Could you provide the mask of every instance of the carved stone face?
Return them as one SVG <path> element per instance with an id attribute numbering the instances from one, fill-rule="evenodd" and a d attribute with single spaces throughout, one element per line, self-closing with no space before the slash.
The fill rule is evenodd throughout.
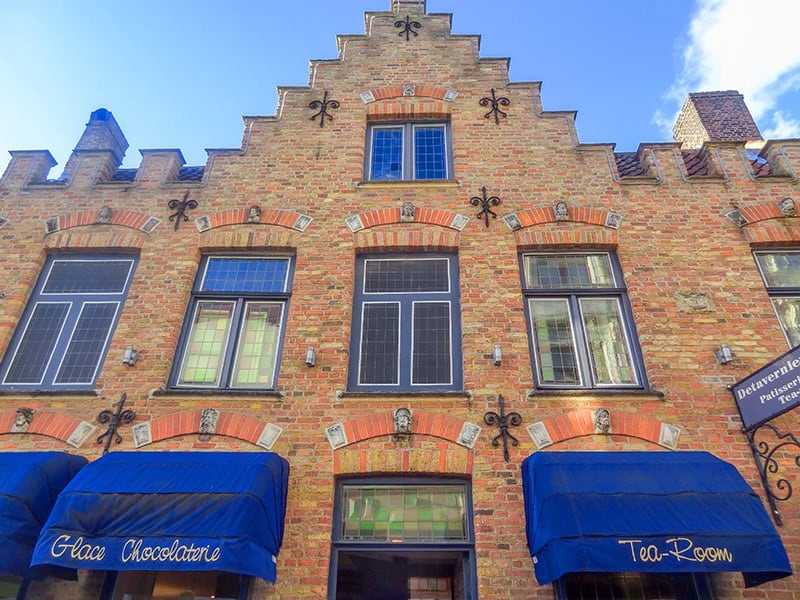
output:
<path id="1" fill-rule="evenodd" d="M 35 410 L 23 407 L 16 410 L 15 420 L 11 430 L 12 432 L 17 433 L 27 432 L 28 429 L 32 421 Z"/>
<path id="2" fill-rule="evenodd" d="M 610 433 L 611 423 L 610 414 L 608 410 L 602 408 L 595 411 L 595 433 L 606 434 Z"/>
<path id="3" fill-rule="evenodd" d="M 411 433 L 412 425 L 412 416 L 410 410 L 406 408 L 400 408 L 395 411 L 393 416 L 395 433 Z"/>

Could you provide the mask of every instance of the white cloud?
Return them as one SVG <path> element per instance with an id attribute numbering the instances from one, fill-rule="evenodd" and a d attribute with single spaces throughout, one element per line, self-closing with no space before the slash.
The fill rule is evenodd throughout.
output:
<path id="1" fill-rule="evenodd" d="M 766 139 L 777 139 L 800 138 L 800 119 L 790 118 L 786 117 L 783 111 L 774 111 L 773 118 L 774 126 L 761 132 Z"/>
<path id="2" fill-rule="evenodd" d="M 689 92 L 735 89 L 742 93 L 756 121 L 773 121 L 776 125 L 772 131 L 791 130 L 792 125 L 797 125 L 798 107 L 780 106 L 783 95 L 800 89 L 800 46 L 797 42 L 797 24 L 800 20 L 800 2 L 796 0 L 771 0 L 755 3 L 750 0 L 698 0 L 697 9 L 691 20 L 687 34 L 688 44 L 684 51 L 682 71 L 666 95 L 670 105 L 655 115 L 653 121 L 670 131 L 675 119 L 665 118 L 665 113 L 676 114 Z"/>

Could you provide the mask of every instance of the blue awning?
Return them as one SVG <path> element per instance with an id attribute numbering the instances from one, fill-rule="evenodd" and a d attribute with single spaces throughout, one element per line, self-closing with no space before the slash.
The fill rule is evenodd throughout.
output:
<path id="1" fill-rule="evenodd" d="M 528 545 L 534 562 L 537 580 L 544 585 L 573 572 L 700 572 L 741 571 L 747 587 L 791 575 L 792 571 L 782 543 L 760 500 L 733 466 L 705 452 L 539 452 L 523 461 L 522 473 Z"/>
<path id="2" fill-rule="evenodd" d="M 226 571 L 275 581 L 277 556 L 282 542 L 289 468 L 286 460 L 273 453 L 221 452 L 119 452 L 106 455 L 85 467 L 60 495 L 36 545 L 31 565 L 104 570 Z"/>
<path id="3" fill-rule="evenodd" d="M 23 577 L 28 576 L 32 553 L 38 536 L 59 493 L 87 462 L 84 458 L 58 452 L 22 452 L 0 454 L 0 539 L 4 542 L 0 554 L 0 574 Z"/>

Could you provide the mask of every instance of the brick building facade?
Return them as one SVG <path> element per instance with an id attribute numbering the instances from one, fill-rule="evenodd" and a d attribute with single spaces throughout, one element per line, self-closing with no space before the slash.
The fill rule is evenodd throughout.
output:
<path id="1" fill-rule="evenodd" d="M 541 599 L 578 597 L 579 576 L 539 585 L 527 546 L 522 461 L 534 453 L 593 451 L 599 456 L 710 453 L 729 464 L 765 499 L 758 472 L 729 386 L 800 344 L 799 292 L 800 227 L 795 210 L 800 152 L 798 140 L 763 140 L 737 92 L 692 93 L 678 120 L 675 143 L 644 144 L 634 153 L 615 153 L 613 145 L 579 143 L 573 113 L 543 111 L 539 83 L 508 81 L 508 59 L 479 57 L 479 36 L 451 34 L 448 14 L 426 14 L 424 1 L 393 0 L 389 11 L 365 14 L 365 35 L 338 36 L 338 58 L 312 61 L 309 87 L 281 87 L 275 117 L 245 116 L 242 148 L 210 150 L 205 167 L 185 166 L 179 149 L 143 149 L 139 169 L 119 168 L 128 143 L 110 111 L 96 110 L 59 179 L 47 179 L 54 162 L 48 151 L 15 151 L 0 184 L 0 448 L 11 463 L 15 453 L 57 451 L 96 460 L 103 454 L 108 424 L 97 419 L 124 396 L 136 418 L 122 423 L 112 453 L 273 454 L 289 463 L 277 582 L 201 573 L 106 577 L 106 570 L 80 567 L 77 580 L 3 578 L 9 594 L 29 584 L 27 598 L 119 598 L 238 597 L 303 600 L 315 598 Z M 740 573 L 704 564 L 698 577 L 587 576 L 592 585 L 647 588 L 636 597 L 656 598 L 655 585 L 676 586 L 668 597 L 800 599 L 795 577 L 778 578 L 747 592 Z M 793 566 L 800 562 L 800 504 L 793 498 L 778 503 L 783 523 L 778 531 Z M 501 396 L 511 420 L 506 458 L 496 422 Z M 797 432 L 800 413 L 787 412 L 771 422 L 782 432 Z M 775 455 L 781 473 L 791 478 L 792 448 Z M 732 352 L 729 363 L 714 354 L 723 344 Z"/>

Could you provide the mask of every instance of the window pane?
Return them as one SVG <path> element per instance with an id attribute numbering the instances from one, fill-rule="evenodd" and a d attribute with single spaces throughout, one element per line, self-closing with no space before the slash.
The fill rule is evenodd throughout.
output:
<path id="1" fill-rule="evenodd" d="M 778 315 L 791 347 L 795 347 L 800 345 L 800 298 L 796 297 L 777 297 L 772 299 L 773 304 Z"/>
<path id="2" fill-rule="evenodd" d="M 235 304 L 234 302 L 212 302 L 200 301 L 197 305 L 189 339 L 186 347 L 179 384 L 200 385 L 215 385 L 219 383 L 228 338 L 231 319 Z"/>
<path id="3" fill-rule="evenodd" d="M 399 332 L 400 307 L 398 303 L 364 303 L 363 308 L 359 379 L 359 384 L 398 384 Z"/>
<path id="4" fill-rule="evenodd" d="M 568 301 L 564 299 L 530 299 L 529 304 L 539 369 L 540 384 L 571 385 L 581 383 L 576 356 Z"/>
<path id="5" fill-rule="evenodd" d="M 565 575 L 563 589 L 565 593 L 559 600 L 694 600 L 698 597 L 695 593 L 691 575 L 683 574 L 610 573 L 583 573 Z"/>
<path id="6" fill-rule="evenodd" d="M 115 301 L 107 303 L 88 303 L 84 304 L 55 380 L 56 383 L 91 383 L 94 379 L 98 364 L 102 358 L 101 354 L 105 350 L 107 338 L 113 325 L 118 305 Z"/>
<path id="7" fill-rule="evenodd" d="M 259 259 L 237 258 L 209 258 L 203 283 L 201 287 L 202 291 L 247 293 L 248 292 L 281 292 L 285 290 L 289 263 L 289 259 Z"/>
<path id="8" fill-rule="evenodd" d="M 579 301 L 589 349 L 595 383 L 600 384 L 631 384 L 635 382 L 626 336 L 620 314 L 618 300 L 611 298 L 598 298 L 590 299 L 584 298 Z"/>
<path id="9" fill-rule="evenodd" d="M 265 388 L 272 387 L 276 358 L 282 311 L 282 303 L 274 303 L 250 302 L 245 305 L 245 311 L 237 352 L 237 356 L 232 383 L 232 387 L 254 387 Z"/>
<path id="10" fill-rule="evenodd" d="M 123 293 L 133 262 L 132 260 L 55 260 L 42 291 L 43 294 L 67 293 L 71 294 L 88 293 Z"/>
<path id="11" fill-rule="evenodd" d="M 423 384 L 450 383 L 451 379 L 450 348 L 450 305 L 446 302 L 418 302 L 413 304 L 413 329 L 412 384 Z"/>
<path id="12" fill-rule="evenodd" d="M 403 131 L 401 127 L 392 128 L 374 127 L 372 133 L 370 179 L 377 180 L 398 180 L 402 178 Z"/>
<path id="13" fill-rule="evenodd" d="M 564 288 L 595 288 L 614 287 L 614 281 L 609 258 L 607 254 L 571 255 L 525 255 L 524 260 L 526 284 L 528 288 L 541 289 Z"/>
<path id="14" fill-rule="evenodd" d="M 342 505 L 341 540 L 385 541 L 411 541 L 415 540 L 442 541 L 450 540 L 459 541 L 467 539 L 465 499 L 465 488 L 460 485 L 427 486 L 421 485 L 396 486 L 343 486 Z"/>
<path id="15" fill-rule="evenodd" d="M 445 128 L 441 126 L 414 126 L 414 159 L 415 179 L 445 179 L 447 175 L 447 170 L 445 148 Z"/>
<path id="16" fill-rule="evenodd" d="M 760 253 L 755 255 L 762 272 L 767 287 L 800 287 L 800 252 L 776 252 L 765 254 Z"/>
<path id="17" fill-rule="evenodd" d="M 5 383 L 37 383 L 41 381 L 54 349 L 70 306 L 70 303 L 40 303 L 35 306 L 24 334 L 5 379 Z"/>
<path id="18" fill-rule="evenodd" d="M 449 292 L 449 267 L 447 259 L 412 260 L 380 260 L 374 259 L 365 261 L 365 272 L 364 293 L 390 293 Z"/>

